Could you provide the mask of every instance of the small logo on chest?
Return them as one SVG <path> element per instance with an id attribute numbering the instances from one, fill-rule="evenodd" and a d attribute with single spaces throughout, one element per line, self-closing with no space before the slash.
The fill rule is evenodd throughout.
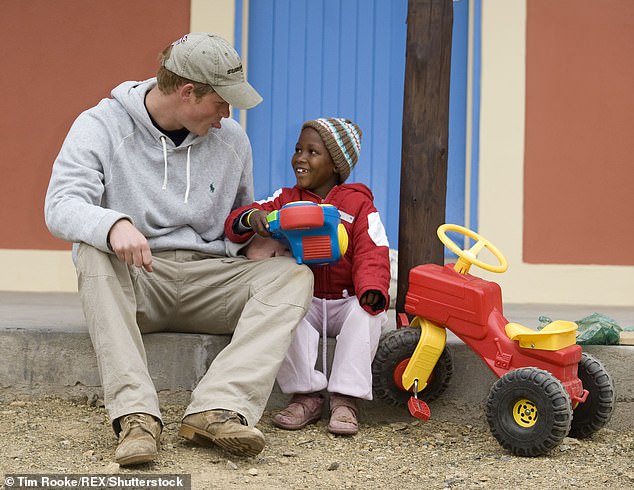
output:
<path id="1" fill-rule="evenodd" d="M 213 193 L 214 193 L 215 189 L 214 185 L 212 184 L 214 183 L 210 183 L 209 188 L 210 192 Z"/>

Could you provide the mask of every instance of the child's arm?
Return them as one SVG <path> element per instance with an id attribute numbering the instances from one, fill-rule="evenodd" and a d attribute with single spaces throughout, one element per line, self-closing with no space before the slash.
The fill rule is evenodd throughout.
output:
<path id="1" fill-rule="evenodd" d="M 359 210 L 352 228 L 354 251 L 352 258 L 353 263 L 352 272 L 355 290 L 361 306 L 371 314 L 376 314 L 386 309 L 389 305 L 389 296 L 388 292 L 391 277 L 389 255 L 389 244 L 379 215 L 371 200 L 368 200 Z"/>
<path id="2" fill-rule="evenodd" d="M 235 243 L 243 243 L 250 239 L 253 234 L 253 231 L 251 227 L 246 225 L 245 219 L 251 211 L 260 209 L 258 203 L 253 203 L 248 205 L 237 208 L 231 212 L 225 221 L 224 228 L 226 237 L 231 241 Z"/>
<path id="3" fill-rule="evenodd" d="M 243 243 L 248 240 L 256 233 L 264 237 L 270 237 L 271 235 L 268 231 L 268 225 L 266 221 L 266 217 L 271 211 L 278 210 L 285 204 L 292 200 L 291 189 L 283 188 L 276 191 L 272 196 L 265 200 L 256 202 L 234 209 L 225 220 L 224 229 L 226 237 L 232 242 L 237 243 Z"/>

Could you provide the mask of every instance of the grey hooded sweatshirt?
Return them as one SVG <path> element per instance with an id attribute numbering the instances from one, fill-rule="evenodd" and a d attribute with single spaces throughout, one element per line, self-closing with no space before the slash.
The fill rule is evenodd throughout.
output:
<path id="1" fill-rule="evenodd" d="M 152 124 L 144 104 L 145 95 L 156 83 L 156 78 L 141 82 L 124 82 L 113 90 L 111 99 L 104 99 L 95 107 L 81 113 L 72 126 L 54 163 L 45 203 L 46 224 L 53 235 L 68 241 L 86 243 L 108 253 L 107 236 L 114 223 L 123 218 L 128 218 L 147 239 L 153 251 L 181 249 L 199 251 L 217 255 L 234 255 L 239 247 L 225 239 L 223 228 L 225 219 L 232 210 L 253 201 L 252 149 L 246 134 L 239 124 L 231 119 L 223 119 L 221 129 L 211 128 L 203 138 L 190 133 L 178 148 Z"/>

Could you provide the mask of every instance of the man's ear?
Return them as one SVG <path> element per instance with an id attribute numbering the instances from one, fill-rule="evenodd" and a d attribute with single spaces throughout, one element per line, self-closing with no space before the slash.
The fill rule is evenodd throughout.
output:
<path id="1" fill-rule="evenodd" d="M 177 91 L 181 99 L 186 100 L 190 99 L 195 97 L 194 92 L 194 85 L 191 83 L 187 83 L 179 87 Z"/>

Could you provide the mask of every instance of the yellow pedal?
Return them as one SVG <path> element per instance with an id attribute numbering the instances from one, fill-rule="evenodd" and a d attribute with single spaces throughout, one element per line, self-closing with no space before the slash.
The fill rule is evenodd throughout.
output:
<path id="1" fill-rule="evenodd" d="M 576 332 L 578 327 L 576 323 L 568 321 L 558 320 L 550 323 L 541 330 L 537 331 L 516 323 L 510 323 L 505 326 L 505 332 L 510 339 L 519 342 L 520 347 L 530 349 L 554 351 L 576 344 Z"/>

